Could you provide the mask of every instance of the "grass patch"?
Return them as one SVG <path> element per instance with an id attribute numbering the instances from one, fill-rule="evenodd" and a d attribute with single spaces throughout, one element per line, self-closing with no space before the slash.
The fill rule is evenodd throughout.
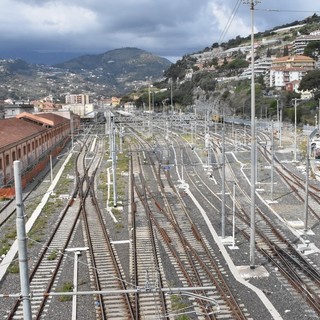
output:
<path id="1" fill-rule="evenodd" d="M 118 234 L 124 227 L 123 223 L 119 222 L 118 221 L 115 225 L 115 229 Z"/>
<path id="2" fill-rule="evenodd" d="M 19 273 L 19 263 L 17 260 L 15 261 L 9 266 L 8 271 L 11 273 Z"/>
<path id="3" fill-rule="evenodd" d="M 182 312 L 189 306 L 191 305 L 189 304 L 188 304 L 184 301 L 180 295 L 171 295 L 171 297 L 172 309 L 177 312 L 179 312 L 179 310 L 182 310 Z M 180 315 L 175 319 L 182 320 L 186 320 L 191 319 L 186 315 Z"/>
<path id="4" fill-rule="evenodd" d="M 116 208 L 112 208 L 111 210 L 113 214 L 118 220 L 122 218 L 122 211 Z"/>
<path id="5" fill-rule="evenodd" d="M 55 249 L 51 251 L 48 257 L 48 261 L 49 260 L 51 261 L 56 259 L 58 255 L 58 250 Z"/>
<path id="6" fill-rule="evenodd" d="M 0 255 L 6 254 L 9 251 L 10 247 L 10 246 L 7 240 L 5 239 L 1 241 L 0 244 Z"/>
<path id="7" fill-rule="evenodd" d="M 65 292 L 72 292 L 73 290 L 73 286 L 72 282 L 68 281 L 66 282 L 64 282 L 63 285 L 58 291 Z M 61 302 L 71 301 L 72 299 L 72 295 L 67 295 L 65 296 L 58 296 L 58 300 Z"/>

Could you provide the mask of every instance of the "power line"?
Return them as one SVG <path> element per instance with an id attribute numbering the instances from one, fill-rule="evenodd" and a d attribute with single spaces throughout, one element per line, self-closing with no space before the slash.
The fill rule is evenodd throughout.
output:
<path id="1" fill-rule="evenodd" d="M 220 39 L 219 37 L 218 43 L 221 43 L 223 40 L 233 20 L 240 6 L 241 2 L 241 0 L 238 0 L 234 7 L 230 17 L 229 18 L 227 23 L 224 29 L 221 34 Z"/>
<path id="2" fill-rule="evenodd" d="M 285 12 L 302 13 L 315 13 L 320 12 L 319 10 L 295 10 L 279 9 L 265 9 L 261 8 L 263 9 L 255 9 L 256 11 L 273 12 Z"/>

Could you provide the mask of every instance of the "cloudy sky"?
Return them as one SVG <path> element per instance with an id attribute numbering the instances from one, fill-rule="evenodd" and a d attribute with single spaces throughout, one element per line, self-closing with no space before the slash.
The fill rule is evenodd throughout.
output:
<path id="1" fill-rule="evenodd" d="M 175 60 L 186 54 L 195 52 L 209 46 L 213 43 L 226 41 L 238 35 L 245 36 L 250 35 L 251 25 L 249 5 L 240 0 L 0 0 L 0 7 L 1 16 L 0 23 L 0 37 L 1 45 L 0 56 L 5 52 L 22 52 L 26 51 L 47 52 L 69 52 L 82 54 L 89 53 L 101 53 L 123 47 L 135 47 Z M 255 6 L 255 31 L 262 31 L 280 25 L 302 19 L 315 13 L 320 14 L 319 0 L 263 0 Z"/>

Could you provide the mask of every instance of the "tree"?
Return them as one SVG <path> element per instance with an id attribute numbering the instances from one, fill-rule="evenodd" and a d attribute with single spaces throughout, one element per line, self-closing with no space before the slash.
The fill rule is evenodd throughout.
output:
<path id="1" fill-rule="evenodd" d="M 299 90 L 319 90 L 320 88 L 320 70 L 315 70 L 308 72 L 302 79 L 300 83 Z"/>
<path id="2" fill-rule="evenodd" d="M 271 52 L 270 48 L 267 48 L 266 56 L 269 57 L 271 57 Z"/>
<path id="3" fill-rule="evenodd" d="M 308 43 L 304 50 L 304 55 L 308 56 L 314 59 L 314 60 L 318 60 L 318 59 L 320 52 L 320 41 L 312 41 Z"/>
<path id="4" fill-rule="evenodd" d="M 289 50 L 287 44 L 285 47 L 284 45 L 283 56 L 285 57 L 289 55 Z"/>
<path id="5" fill-rule="evenodd" d="M 214 67 L 217 67 L 219 62 L 219 59 L 217 57 L 213 57 L 215 58 L 212 58 L 212 62 L 211 62 Z"/>

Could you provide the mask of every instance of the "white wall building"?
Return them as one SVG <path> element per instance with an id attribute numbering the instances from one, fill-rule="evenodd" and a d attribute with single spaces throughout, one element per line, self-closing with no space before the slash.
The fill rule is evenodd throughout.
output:
<path id="1" fill-rule="evenodd" d="M 63 110 L 69 110 L 73 112 L 75 114 L 80 116 L 81 118 L 92 117 L 92 113 L 93 114 L 95 109 L 94 104 L 68 104 L 64 106 L 63 105 Z"/>
<path id="2" fill-rule="evenodd" d="M 83 105 L 88 104 L 90 103 L 90 99 L 89 95 L 83 94 L 67 94 L 65 98 L 65 103 L 68 104 L 81 104 Z"/>
<path id="3" fill-rule="evenodd" d="M 288 56 L 275 59 L 272 61 L 272 65 L 270 69 L 270 87 L 274 87 L 283 88 L 288 84 L 294 81 L 300 81 L 307 73 L 307 72 L 315 69 L 315 61 L 311 58 L 306 56 L 300 55 L 296 55 L 294 56 Z"/>

